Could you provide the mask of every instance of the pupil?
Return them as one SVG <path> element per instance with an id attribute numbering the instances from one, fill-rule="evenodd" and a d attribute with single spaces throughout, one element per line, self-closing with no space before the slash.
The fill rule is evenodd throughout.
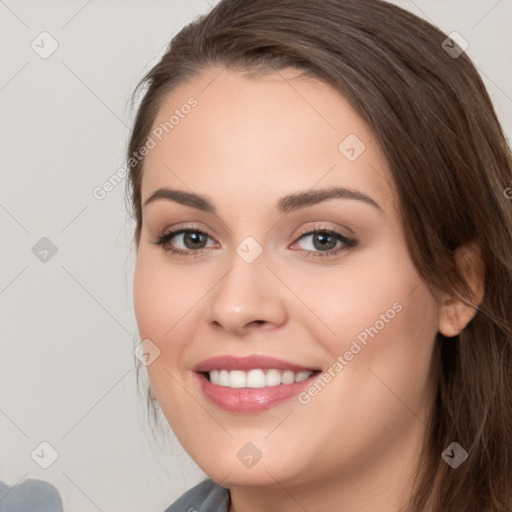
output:
<path id="1" fill-rule="evenodd" d="M 189 248 L 195 248 L 202 243 L 204 243 L 204 236 L 202 233 L 188 232 L 186 233 L 185 234 L 184 239 L 185 245 Z"/>
<path id="2" fill-rule="evenodd" d="M 314 245 L 316 249 L 326 249 L 328 250 L 334 248 L 336 244 L 336 240 L 332 235 L 319 233 L 315 235 L 314 240 Z M 317 244 L 317 242 L 318 241 L 321 243 Z"/>

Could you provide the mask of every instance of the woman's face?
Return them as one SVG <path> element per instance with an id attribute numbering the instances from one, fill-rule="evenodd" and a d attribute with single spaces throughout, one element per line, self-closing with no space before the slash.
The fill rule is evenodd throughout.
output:
<path id="1" fill-rule="evenodd" d="M 423 439 L 430 397 L 429 372 L 439 313 L 437 302 L 415 268 L 407 251 L 389 169 L 382 151 L 368 127 L 342 97 L 324 83 L 286 71 L 249 79 L 239 73 L 215 68 L 174 90 L 161 106 L 148 141 L 141 192 L 143 212 L 134 287 L 135 310 L 141 338 L 157 346 L 161 353 L 147 366 L 152 386 L 168 422 L 183 446 L 208 476 L 225 486 L 300 484 L 332 478 L 352 477 L 413 460 Z M 163 245 L 156 243 L 172 231 Z"/>

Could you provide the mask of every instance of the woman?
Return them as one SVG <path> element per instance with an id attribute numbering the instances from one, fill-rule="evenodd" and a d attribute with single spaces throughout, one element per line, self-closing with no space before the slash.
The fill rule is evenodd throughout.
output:
<path id="1" fill-rule="evenodd" d="M 209 477 L 167 510 L 230 511 L 296 511 L 510 511 L 512 506 L 512 342 L 512 206 L 506 195 L 512 182 L 511 154 L 490 100 L 458 37 L 449 36 L 404 10 L 379 0 L 223 0 L 208 14 L 184 28 L 138 87 L 146 86 L 129 143 L 130 193 L 136 225 L 137 261 L 134 284 L 134 305 L 151 385 L 147 397 L 155 412 L 159 406 L 183 447 Z"/>

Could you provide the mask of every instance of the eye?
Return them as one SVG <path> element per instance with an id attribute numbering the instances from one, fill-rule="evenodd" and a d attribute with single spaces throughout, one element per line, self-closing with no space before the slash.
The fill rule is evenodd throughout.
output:
<path id="1" fill-rule="evenodd" d="M 357 246 L 358 242 L 356 240 L 348 238 L 336 231 L 328 228 L 313 228 L 315 229 L 304 230 L 290 248 L 295 249 L 299 248 L 306 256 L 321 257 L 327 257 L 336 255 L 340 252 L 351 248 Z M 164 250 L 174 255 L 183 256 L 199 256 L 203 253 L 204 249 L 215 247 L 213 240 L 205 231 L 197 228 L 183 228 L 161 234 L 156 240 L 155 245 L 162 246 Z M 300 244 L 300 241 L 307 241 L 304 243 Z"/>
<path id="2" fill-rule="evenodd" d="M 206 232 L 196 228 L 185 228 L 165 233 L 159 236 L 155 244 L 163 247 L 165 251 L 169 251 L 173 254 L 189 255 L 192 253 L 200 254 L 203 249 L 213 246 L 212 245 L 208 246 L 208 239 L 211 238 Z"/>
<path id="3" fill-rule="evenodd" d="M 358 242 L 356 240 L 348 238 L 334 230 L 326 228 L 315 228 L 312 230 L 308 230 L 302 233 L 296 242 L 290 247 L 295 248 L 302 239 L 308 242 L 302 244 L 302 249 L 308 256 L 321 257 L 326 257 L 335 255 L 342 251 L 356 246 Z"/>

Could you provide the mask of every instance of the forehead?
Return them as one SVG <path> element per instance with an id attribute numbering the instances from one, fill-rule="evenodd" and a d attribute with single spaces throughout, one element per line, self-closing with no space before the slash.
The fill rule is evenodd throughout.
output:
<path id="1" fill-rule="evenodd" d="M 340 94 L 327 84 L 313 78 L 301 76 L 294 70 L 286 70 L 250 78 L 238 72 L 220 68 L 210 68 L 173 90 L 161 105 L 149 135 L 154 145 L 145 158 L 142 185 L 142 202 L 158 187 L 173 186 L 205 193 L 217 191 L 221 183 L 224 196 L 267 197 L 299 190 L 337 185 L 356 187 L 380 198 L 380 204 L 392 202 L 389 174 L 381 149 L 369 127 Z"/>

